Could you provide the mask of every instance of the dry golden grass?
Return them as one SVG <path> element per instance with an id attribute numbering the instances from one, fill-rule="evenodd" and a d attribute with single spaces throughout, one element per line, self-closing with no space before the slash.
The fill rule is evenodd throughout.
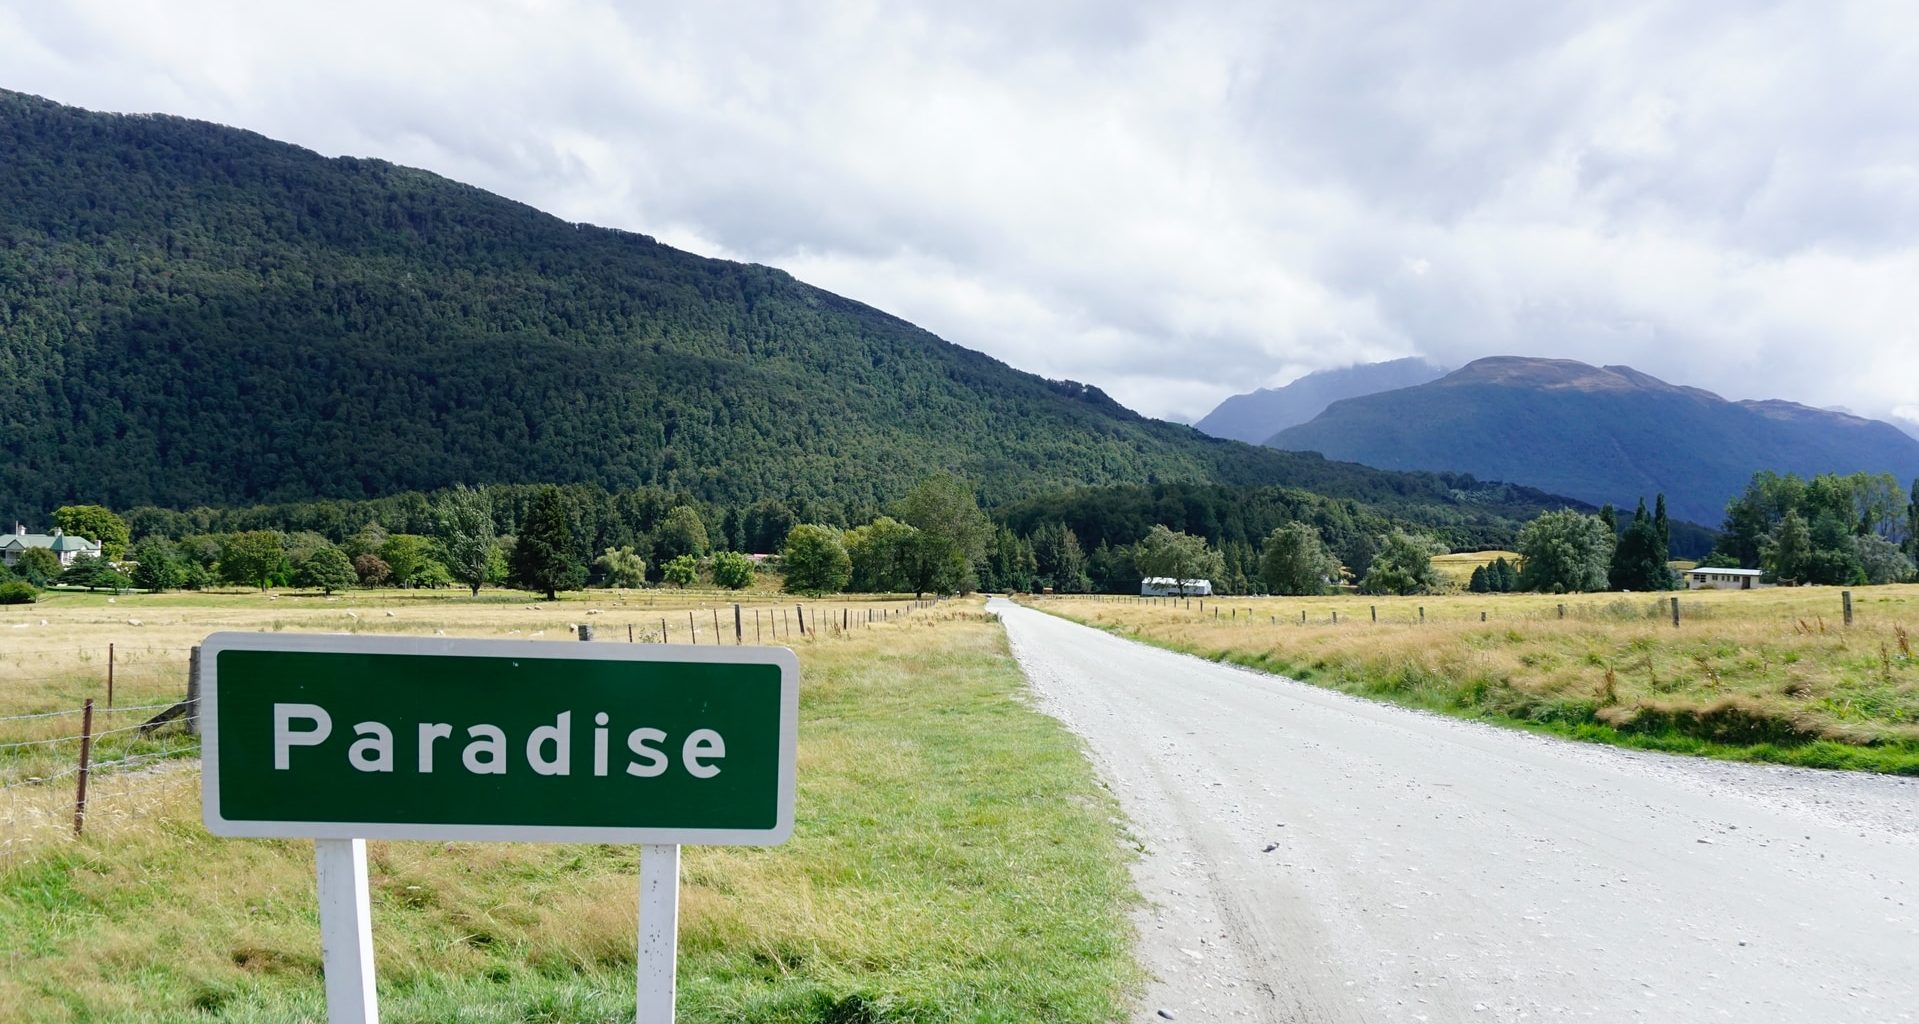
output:
<path id="1" fill-rule="evenodd" d="M 683 865 L 681 1015 L 686 1020 L 1114 1020 L 1134 979 L 1125 913 L 1131 895 L 1110 806 L 1064 728 L 1028 707 L 1002 635 L 975 602 L 952 602 L 867 629 L 794 642 L 802 663 L 800 790 L 795 838 L 778 849 L 688 848 Z M 64 787 L 20 787 L 12 819 L 0 826 L 0 1016 L 9 1021 L 313 1020 L 321 1016 L 311 842 L 213 839 L 200 826 L 196 763 L 185 759 L 99 781 L 85 839 L 71 838 L 71 792 Z M 600 845 L 369 843 L 375 941 L 385 1020 L 402 1021 L 612 1020 L 630 1017 L 637 874 L 634 848 Z M 413 626 L 493 636 L 537 621 L 563 636 L 566 612 L 595 605 L 570 601 L 559 610 L 407 608 Z M 201 609 L 151 607 L 143 616 L 170 637 L 291 620 L 281 601 L 268 611 L 236 603 Z M 83 638 L 98 609 L 71 608 L 65 639 Z"/>
<path id="2" fill-rule="evenodd" d="M 1491 564 L 1502 557 L 1516 566 L 1520 560 L 1518 554 L 1510 551 L 1496 550 L 1495 551 L 1451 553 L 1434 557 L 1433 564 L 1438 573 L 1451 584 L 1463 588 L 1469 584 L 1474 569 Z"/>
<path id="3" fill-rule="evenodd" d="M 807 626 L 830 640 L 850 628 L 901 617 L 915 605 L 911 599 L 842 597 L 820 602 L 775 594 L 660 590 L 579 592 L 556 602 L 529 601 L 529 595 L 491 590 L 475 600 L 464 593 L 387 590 L 343 592 L 331 598 L 305 591 L 186 593 L 118 595 L 53 592 L 34 605 L 0 606 L 0 785 L 62 772 L 76 760 L 72 743 L 8 749 L 4 745 L 76 736 L 81 730 L 77 714 L 23 720 L 12 716 L 77 711 L 87 698 L 96 701 L 96 734 L 118 729 L 103 742 L 98 760 L 155 753 L 161 744 L 136 742 L 132 728 L 155 712 L 150 708 L 184 698 L 190 649 L 212 631 L 233 630 L 410 634 L 575 641 L 574 626 L 591 625 L 597 639 L 713 643 L 734 642 L 733 603 L 740 602 L 746 643 L 808 643 L 816 637 L 799 633 L 798 608 L 805 606 Z M 106 707 L 109 648 L 113 664 L 115 710 Z"/>
<path id="4" fill-rule="evenodd" d="M 1045 599 L 1038 606 L 1075 619 L 1184 651 L 1279 671 L 1345 690 L 1451 712 L 1521 721 L 1592 738 L 1822 765 L 1919 772 L 1919 585 L 1855 589 L 1855 625 L 1843 627 L 1840 591 L 1828 588 L 1680 592 L 1682 625 L 1672 627 L 1667 594 L 1461 595 L 1428 597 L 1224 598 L 1187 604 L 1131 598 Z"/>

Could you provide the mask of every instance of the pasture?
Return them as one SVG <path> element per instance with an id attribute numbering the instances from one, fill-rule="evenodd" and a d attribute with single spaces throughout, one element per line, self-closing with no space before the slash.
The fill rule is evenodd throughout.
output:
<path id="1" fill-rule="evenodd" d="M 769 599 L 742 609 L 747 643 L 757 607 L 764 641 L 795 647 L 803 666 L 797 828 L 789 844 L 769 849 L 688 847 L 682 877 L 680 1008 L 682 1021 L 1104 1021 L 1117 1019 L 1137 981 L 1126 914 L 1133 898 L 1114 808 L 1065 729 L 1031 708 L 1001 632 L 975 601 L 916 608 L 911 600 L 805 602 L 808 634 L 800 636 L 792 599 L 781 599 L 777 638 Z M 213 839 L 200 826 L 194 741 L 169 729 L 147 743 L 172 745 L 167 756 L 94 777 L 85 835 L 72 837 L 72 778 L 37 784 L 32 756 L 0 761 L 0 1003 L 9 1021 L 292 1021 L 322 1016 L 311 842 Z M 632 1017 L 637 851 L 601 845 L 381 842 L 369 843 L 376 953 L 385 1021 L 612 1021 Z M 578 593 L 552 605 L 511 595 L 354 593 L 331 600 L 283 593 L 131 596 L 56 595 L 39 605 L 1 610 L 0 718 L 104 697 L 103 646 L 115 644 L 117 705 L 176 700 L 184 690 L 186 647 L 215 629 L 382 632 L 574 640 L 567 624 L 592 623 L 601 642 L 645 641 L 665 617 L 677 643 L 690 613 L 701 643 L 711 642 L 714 611 L 732 643 L 731 595 Z M 0 721 L 16 733 L 45 719 Z"/>
<path id="2" fill-rule="evenodd" d="M 1854 625 L 1844 626 L 1840 590 L 1829 588 L 1680 592 L 1681 625 L 1673 626 L 1668 595 L 1637 594 L 1240 598 L 1183 601 L 1096 597 L 1036 599 L 1037 607 L 1081 622 L 1175 650 L 1273 672 L 1368 697 L 1622 745 L 1814 766 L 1919 774 L 1919 585 L 1856 588 Z"/>

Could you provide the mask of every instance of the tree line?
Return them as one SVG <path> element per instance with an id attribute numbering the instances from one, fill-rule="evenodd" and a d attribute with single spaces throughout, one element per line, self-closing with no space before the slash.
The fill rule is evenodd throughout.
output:
<path id="1" fill-rule="evenodd" d="M 105 558 L 62 568 L 51 551 L 31 550 L 0 582 L 159 590 L 228 585 L 309 587 L 330 593 L 353 586 L 452 587 L 514 586 L 551 596 L 585 586 L 710 585 L 743 590 L 762 568 L 779 570 L 783 588 L 796 593 L 1026 591 L 1133 593 L 1145 577 L 1209 581 L 1215 593 L 1303 595 L 1345 586 L 1376 594 L 1423 594 L 1448 587 L 1431 560 L 1450 549 L 1445 537 L 1353 503 L 1280 488 L 1228 489 L 1195 485 L 1101 488 L 1030 500 L 987 515 L 972 484 L 943 472 L 924 479 L 902 499 L 856 526 L 807 520 L 777 499 L 719 510 L 658 489 L 611 493 L 589 486 L 459 486 L 430 497 L 411 493 L 375 502 L 307 503 L 234 510 L 136 508 L 124 518 L 101 506 L 64 506 L 54 516 L 63 531 L 101 541 Z M 1919 482 L 1909 496 L 1889 477 L 1824 475 L 1809 480 L 1762 471 L 1728 508 L 1725 532 L 1704 564 L 1760 568 L 1767 582 L 1861 584 L 1911 580 L 1919 547 Z M 1663 494 L 1623 519 L 1613 508 L 1548 510 L 1520 528 L 1511 543 L 1518 556 L 1476 567 L 1467 589 L 1473 592 L 1659 591 L 1678 586 L 1670 564 L 1673 526 Z M 197 529 L 216 524 L 245 527 L 223 531 Z M 775 557 L 748 556 L 754 545 Z"/>

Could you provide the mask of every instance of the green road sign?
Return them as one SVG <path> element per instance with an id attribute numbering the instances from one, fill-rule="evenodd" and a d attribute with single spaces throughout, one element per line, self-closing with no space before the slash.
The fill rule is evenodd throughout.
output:
<path id="1" fill-rule="evenodd" d="M 620 842 L 651 844 L 777 844 L 792 832 L 798 696 L 798 662 L 787 649 L 219 632 L 202 647 L 203 815 L 209 831 L 223 836 Z"/>

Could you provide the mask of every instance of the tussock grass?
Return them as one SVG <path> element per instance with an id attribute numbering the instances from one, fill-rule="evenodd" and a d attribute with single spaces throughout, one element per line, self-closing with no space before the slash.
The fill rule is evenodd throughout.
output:
<path id="1" fill-rule="evenodd" d="M 974 604 L 947 605 L 872 629 L 795 643 L 803 665 L 799 792 L 795 838 L 778 849 L 688 848 L 683 859 L 680 1017 L 688 1021 L 1118 1021 L 1138 975 L 1129 951 L 1131 890 L 1112 806 L 1066 730 L 1030 707 L 1001 633 Z M 7 1021 L 290 1021 L 322 1018 L 311 842 L 213 839 L 200 828 L 196 764 L 179 761 L 100 781 L 84 840 L 70 839 L 71 793 L 64 787 L 18 789 L 0 869 L 0 1003 Z M 391 1021 L 615 1021 L 632 1019 L 638 851 L 615 845 L 369 843 L 382 1018 Z M 529 613 L 512 606 L 464 625 L 489 636 Z M 266 611 L 211 609 L 252 622 Z"/>
<path id="2" fill-rule="evenodd" d="M 1097 627 L 1188 653 L 1274 672 L 1364 696 L 1603 742 L 1720 757 L 1919 775 L 1919 664 L 1911 647 L 1919 628 L 1919 585 L 1856 589 L 1854 627 L 1842 626 L 1840 592 L 1830 588 L 1681 592 L 1682 626 L 1671 626 L 1669 595 L 1473 595 L 1430 597 L 1224 598 L 1193 603 L 1059 598 L 1040 600 L 1037 606 Z"/>

